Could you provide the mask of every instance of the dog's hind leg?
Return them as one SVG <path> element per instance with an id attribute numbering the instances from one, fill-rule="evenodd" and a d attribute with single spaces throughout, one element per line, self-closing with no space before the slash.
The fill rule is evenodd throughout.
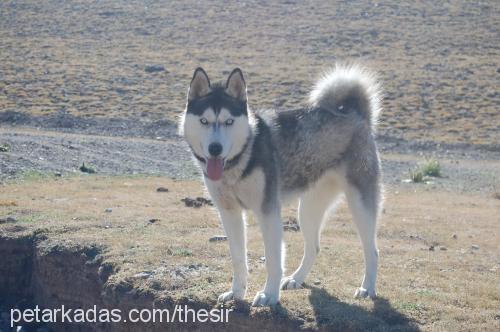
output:
<path id="1" fill-rule="evenodd" d="M 337 185 L 331 181 L 318 182 L 316 186 L 307 192 L 301 197 L 299 205 L 299 220 L 300 228 L 304 238 L 304 255 L 301 263 L 298 269 L 290 276 L 283 278 L 281 284 L 281 289 L 294 289 L 301 288 L 306 277 L 310 271 L 317 256 L 320 250 L 320 235 L 323 222 L 325 215 L 329 208 L 336 200 L 339 195 L 340 191 Z"/>
<path id="2" fill-rule="evenodd" d="M 245 224 L 243 219 L 242 210 L 238 208 L 231 210 L 223 209 L 219 208 L 219 212 L 229 244 L 232 264 L 233 268 L 233 277 L 231 290 L 222 294 L 218 298 L 219 302 L 225 302 L 234 299 L 243 299 L 246 293 L 247 281 L 247 256 L 246 247 Z"/>
<path id="3" fill-rule="evenodd" d="M 376 222 L 378 213 L 380 198 L 380 189 L 377 183 L 369 183 L 360 189 L 353 185 L 347 185 L 346 192 L 346 196 L 348 203 L 350 209 L 362 243 L 364 255 L 365 267 L 365 274 L 361 286 L 355 291 L 355 297 L 368 297 L 372 298 L 376 297 L 376 284 L 378 257 L 378 252 L 376 244 Z"/>

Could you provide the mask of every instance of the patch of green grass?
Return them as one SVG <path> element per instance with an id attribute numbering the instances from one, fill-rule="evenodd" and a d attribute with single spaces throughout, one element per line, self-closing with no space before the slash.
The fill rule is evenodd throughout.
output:
<path id="1" fill-rule="evenodd" d="M 420 289 L 422 290 L 417 290 L 416 293 L 417 295 L 422 296 L 431 296 L 431 297 L 436 295 L 436 292 L 435 292 L 431 290 L 425 289 Z"/>
<path id="2" fill-rule="evenodd" d="M 82 172 L 90 174 L 92 174 L 96 173 L 96 172 L 95 168 L 94 168 L 90 166 L 86 166 L 85 163 L 82 163 L 82 166 L 80 166 L 79 170 Z"/>
<path id="3" fill-rule="evenodd" d="M 410 180 L 415 183 L 420 183 L 424 182 L 424 175 L 421 171 L 417 170 L 411 171 L 410 169 Z"/>
<path id="4" fill-rule="evenodd" d="M 441 177 L 442 173 L 440 164 L 437 160 L 432 158 L 425 161 L 417 166 L 414 170 L 410 170 L 409 174 L 411 182 L 417 183 L 421 183 L 429 181 L 429 177 Z"/>
<path id="5" fill-rule="evenodd" d="M 12 178 L 6 180 L 6 183 L 29 182 L 32 181 L 34 182 L 39 181 L 53 180 L 51 179 L 57 180 L 61 178 L 62 174 L 58 172 L 52 172 L 42 171 L 30 169 L 31 170 L 24 170 L 19 172 Z M 75 173 L 65 173 L 63 178 L 71 178 L 79 175 Z"/>
<path id="6" fill-rule="evenodd" d="M 424 308 L 421 304 L 417 303 L 409 302 L 404 302 L 399 305 L 399 308 L 406 311 L 414 311 L 412 312 L 418 311 L 416 312 L 424 310 Z"/>
<path id="7" fill-rule="evenodd" d="M 24 181 L 36 181 L 46 179 L 49 177 L 49 174 L 47 173 L 35 170 L 25 170 L 20 173 L 17 177 L 17 179 Z"/>
<path id="8" fill-rule="evenodd" d="M 29 224 L 39 224 L 45 222 L 56 220 L 63 220 L 63 216 L 61 214 L 53 212 L 47 213 L 43 213 L 30 210 L 31 211 L 25 211 L 20 213 L 19 211 L 12 211 L 12 213 L 15 217 L 15 223 L 24 225 Z"/>
<path id="9" fill-rule="evenodd" d="M 10 150 L 10 146 L 6 144 L 0 144 L 0 152 L 9 152 Z"/>
<path id="10" fill-rule="evenodd" d="M 435 159 L 432 158 L 427 160 L 423 163 L 420 165 L 420 169 L 425 176 L 436 177 L 440 177 L 442 176 L 440 163 Z"/>
<path id="11" fill-rule="evenodd" d="M 193 252 L 189 249 L 185 248 L 170 248 L 166 251 L 168 255 L 186 257 L 193 256 Z"/>

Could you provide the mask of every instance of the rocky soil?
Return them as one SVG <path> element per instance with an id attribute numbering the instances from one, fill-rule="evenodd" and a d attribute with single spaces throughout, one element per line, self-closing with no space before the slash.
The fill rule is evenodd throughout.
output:
<path id="1" fill-rule="evenodd" d="M 175 125 L 161 121 L 152 122 L 122 119 L 83 119 L 69 115 L 61 115 L 53 117 L 17 115 L 22 119 L 15 122 L 3 121 L 4 125 L 0 130 L 0 141 L 7 151 L 0 152 L 0 181 L 22 177 L 31 177 L 39 174 L 63 176 L 80 173 L 80 168 L 84 163 L 100 174 L 115 175 L 127 174 L 160 175 L 181 179 L 199 178 L 200 174 L 183 139 L 177 135 Z M 423 142 L 410 142 L 381 135 L 378 140 L 381 153 L 384 181 L 388 185 L 397 185 L 409 177 L 409 171 L 428 158 L 435 158 L 442 164 L 444 177 L 437 179 L 432 185 L 446 188 L 453 191 L 479 191 L 490 193 L 500 188 L 500 152 L 483 147 L 472 146 L 460 144 L 435 144 Z M 11 114 L 8 119 L 16 118 Z"/>
<path id="2" fill-rule="evenodd" d="M 78 116 L 124 118 L 136 117 L 151 120 L 175 119 L 184 106 L 187 86 L 195 67 L 202 65 L 214 80 L 224 79 L 233 67 L 240 66 L 246 74 L 251 107 L 295 108 L 303 105 L 313 83 L 319 75 L 336 61 L 358 60 L 379 73 L 385 92 L 384 111 L 380 123 L 381 133 L 392 137 L 433 142 L 492 145 L 498 150 L 500 114 L 498 110 L 500 98 L 497 87 L 500 68 L 498 21 L 500 6 L 498 1 L 460 2 L 445 3 L 432 1 L 397 2 L 349 1 L 280 1 L 271 3 L 256 0 L 234 3 L 211 1 L 177 1 L 161 2 L 132 0 L 88 2 L 53 0 L 52 1 L 1 1 L 0 6 L 0 111 L 11 111 L 40 115 L 51 115 L 63 112 Z"/>

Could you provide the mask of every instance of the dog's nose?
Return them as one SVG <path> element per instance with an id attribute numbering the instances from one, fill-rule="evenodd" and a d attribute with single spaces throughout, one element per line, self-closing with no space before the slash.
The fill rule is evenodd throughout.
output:
<path id="1" fill-rule="evenodd" d="M 217 142 L 214 142 L 209 145 L 208 149 L 211 156 L 215 157 L 219 156 L 222 152 L 223 148 L 221 144 Z"/>

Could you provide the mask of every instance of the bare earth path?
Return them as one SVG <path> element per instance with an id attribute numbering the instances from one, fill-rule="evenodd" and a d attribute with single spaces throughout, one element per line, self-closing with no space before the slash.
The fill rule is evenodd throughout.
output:
<path id="1" fill-rule="evenodd" d="M 154 125 L 129 128 L 126 122 L 121 122 L 122 129 L 86 127 L 85 130 L 76 129 L 67 132 L 29 128 L 9 127 L 0 128 L 0 142 L 8 147 L 8 152 L 0 152 L 0 181 L 21 176 L 34 171 L 49 174 L 59 173 L 65 175 L 79 172 L 79 168 L 83 163 L 94 168 L 99 173 L 111 175 L 130 174 L 139 174 L 162 175 L 174 178 L 185 179 L 199 178 L 199 172 L 192 160 L 187 146 L 171 127 L 165 126 L 158 128 Z M 390 185 L 397 185 L 409 177 L 409 170 L 415 168 L 417 164 L 431 157 L 437 158 L 443 166 L 445 177 L 436 180 L 434 186 L 444 187 L 450 190 L 461 192 L 477 191 L 490 194 L 500 189 L 500 153 L 493 151 L 442 145 L 413 144 L 403 141 L 388 140 L 381 138 L 379 144 L 382 154 L 384 182 Z M 133 135 L 143 133 L 143 138 Z"/>

